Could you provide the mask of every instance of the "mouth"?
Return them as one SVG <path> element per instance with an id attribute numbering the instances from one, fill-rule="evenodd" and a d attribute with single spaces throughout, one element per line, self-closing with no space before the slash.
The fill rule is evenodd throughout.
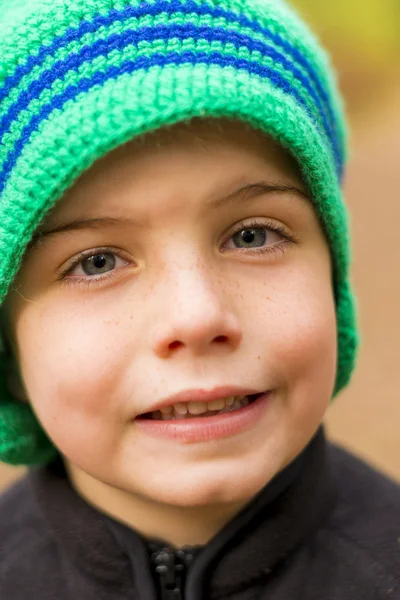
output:
<path id="1" fill-rule="evenodd" d="M 269 390 L 265 392 L 244 394 L 250 390 L 220 388 L 207 393 L 203 390 L 185 391 L 153 407 L 152 411 L 137 416 L 134 420 L 138 431 L 157 440 L 168 440 L 173 443 L 188 444 L 200 444 L 229 438 L 233 439 L 240 434 L 248 435 L 253 430 L 262 428 L 265 417 L 269 412 L 269 408 L 275 404 L 275 390 Z M 226 394 L 233 393 L 243 393 L 239 396 Z"/>
<path id="2" fill-rule="evenodd" d="M 255 402 L 263 393 L 250 394 L 245 396 L 231 396 L 206 402 L 200 401 L 179 402 L 171 405 L 162 407 L 158 410 L 141 414 L 136 418 L 140 420 L 165 421 L 171 421 L 198 418 L 210 417 L 227 413 L 233 413 Z"/>

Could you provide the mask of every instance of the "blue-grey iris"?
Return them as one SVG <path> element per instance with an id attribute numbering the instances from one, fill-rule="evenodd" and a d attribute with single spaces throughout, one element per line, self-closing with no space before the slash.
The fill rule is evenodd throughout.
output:
<path id="1" fill-rule="evenodd" d="M 95 275 L 104 273 L 114 269 L 116 260 L 114 255 L 110 253 L 100 253 L 89 257 L 82 261 L 82 269 L 86 275 Z"/>
<path id="2" fill-rule="evenodd" d="M 251 247 L 260 247 L 265 244 L 267 235 L 265 229 L 261 228 L 251 228 L 247 229 L 244 229 L 236 233 L 232 238 L 237 246 L 242 248 Z M 243 243 L 245 245 L 239 245 Z"/>

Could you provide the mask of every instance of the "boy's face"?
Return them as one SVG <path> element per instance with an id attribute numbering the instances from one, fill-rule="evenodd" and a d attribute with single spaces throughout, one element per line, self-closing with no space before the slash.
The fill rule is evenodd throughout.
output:
<path id="1" fill-rule="evenodd" d="M 44 235 L 29 250 L 6 304 L 18 360 L 28 398 L 46 431 L 66 459 L 72 472 L 148 500 L 183 506 L 247 501 L 306 446 L 321 422 L 333 390 L 336 367 L 336 324 L 328 247 L 297 170 L 288 155 L 272 141 L 238 123 L 195 122 L 191 127 L 177 126 L 119 148 L 94 165 L 63 198 L 40 228 Z M 166 398 L 186 390 L 212 390 L 224 385 L 269 392 L 257 420 L 232 434 L 201 441 L 158 436 L 141 427 L 137 418 Z M 261 192 L 261 184 L 299 189 Z M 241 193 L 236 190 L 255 183 L 260 186 Z"/>

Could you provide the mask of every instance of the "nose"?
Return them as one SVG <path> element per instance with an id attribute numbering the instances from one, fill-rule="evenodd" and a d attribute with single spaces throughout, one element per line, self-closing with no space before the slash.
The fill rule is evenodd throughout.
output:
<path id="1" fill-rule="evenodd" d="M 205 268 L 193 267 L 189 269 L 178 269 L 172 273 L 164 274 L 164 282 L 156 292 L 157 302 L 161 304 L 163 308 L 158 314 L 157 322 L 153 322 L 153 329 L 151 339 L 152 350 L 159 358 L 166 358 L 183 349 L 187 350 L 194 354 L 202 355 L 215 351 L 231 351 L 239 346 L 243 336 L 240 321 L 232 305 L 232 299 L 219 283 L 213 280 L 212 274 Z"/>

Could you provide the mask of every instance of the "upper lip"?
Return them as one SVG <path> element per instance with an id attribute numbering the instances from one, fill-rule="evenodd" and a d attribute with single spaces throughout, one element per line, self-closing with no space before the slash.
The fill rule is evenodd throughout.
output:
<path id="1" fill-rule="evenodd" d="M 242 397 L 255 394 L 260 394 L 265 392 L 265 390 L 262 391 L 250 388 L 227 386 L 220 386 L 208 391 L 204 389 L 194 389 L 184 390 L 173 395 L 168 396 L 155 404 L 149 407 L 143 414 L 154 412 L 168 406 L 184 402 L 209 402 L 234 396 Z"/>

